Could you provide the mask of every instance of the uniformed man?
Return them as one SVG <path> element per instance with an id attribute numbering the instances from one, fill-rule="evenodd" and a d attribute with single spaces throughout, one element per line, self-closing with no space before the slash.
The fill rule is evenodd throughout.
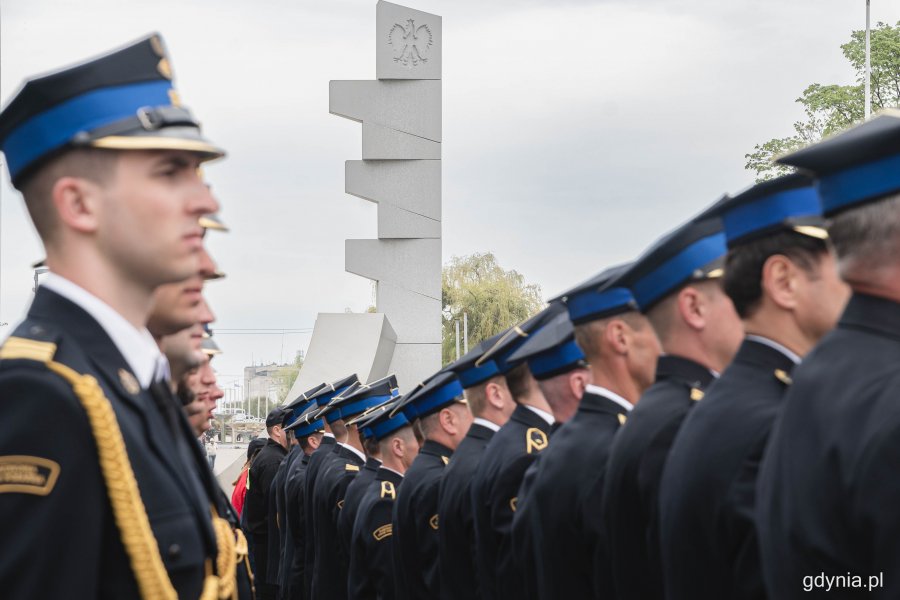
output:
<path id="1" fill-rule="evenodd" d="M 394 506 L 393 520 L 395 581 L 397 598 L 422 599 L 434 598 L 439 594 L 440 582 L 438 555 L 439 518 L 437 511 L 440 477 L 455 449 L 466 435 L 472 419 L 464 398 L 463 388 L 453 373 L 442 371 L 429 379 L 426 384 L 407 395 L 393 412 L 402 411 L 408 420 L 416 423 L 424 442 L 414 462 L 405 476 L 405 482 Z"/>
<path id="2" fill-rule="evenodd" d="M 163 385 L 164 361 L 145 325 L 154 288 L 196 274 L 202 241 L 198 218 L 219 208 L 195 172 L 201 162 L 224 154 L 201 137 L 198 123 L 178 102 L 171 80 L 171 67 L 160 37 L 156 34 L 106 56 L 26 82 L 0 114 L 0 144 L 13 183 L 21 192 L 46 251 L 50 274 L 37 291 L 27 317 L 0 349 L 0 397 L 7 401 L 0 441 L 0 510 L 4 540 L 17 549 L 0 557 L 0 585 L 7 597 L 47 597 L 77 594 L 87 597 L 199 597 L 205 583 L 215 586 L 216 541 L 202 484 L 192 464 L 195 445 L 184 417 L 168 392 L 150 394 L 151 383 Z M 76 554 L 66 544 L 48 545 L 47 539 L 79 540 Z"/>
<path id="3" fill-rule="evenodd" d="M 310 400 L 310 396 L 320 390 L 326 384 L 319 385 L 302 394 L 285 405 L 291 412 L 291 416 L 286 420 L 285 430 L 294 443 L 290 452 L 280 466 L 275 478 L 276 492 L 276 507 L 279 538 L 279 559 L 276 571 L 276 579 L 278 583 L 280 598 L 289 598 L 289 578 L 290 566 L 293 559 L 294 546 L 291 528 L 289 522 L 292 516 L 288 511 L 287 502 L 287 485 L 288 475 L 292 470 L 294 463 L 307 455 L 305 450 L 310 445 L 301 443 L 301 437 L 296 434 L 297 426 L 309 424 L 301 420 L 315 405 L 315 401 Z"/>
<path id="4" fill-rule="evenodd" d="M 493 359 L 505 373 L 510 392 L 517 405 L 509 420 L 493 437 L 487 446 L 473 478 L 471 488 L 474 517 L 476 547 L 475 560 L 479 593 L 487 600 L 505 597 L 504 591 L 516 589 L 520 575 L 514 560 L 511 536 L 511 526 L 520 484 L 526 470 L 540 452 L 547 447 L 552 426 L 555 422 L 551 409 L 527 365 L 509 362 L 510 355 L 556 315 L 565 311 L 565 307 L 557 301 L 529 319 L 508 331 L 475 365 L 483 364 Z"/>
<path id="5" fill-rule="evenodd" d="M 360 441 L 366 456 L 366 461 L 362 468 L 349 484 L 344 494 L 344 502 L 338 517 L 337 531 L 342 559 L 349 566 L 350 546 L 352 532 L 360 500 L 369 484 L 373 481 L 381 464 L 380 449 L 378 442 L 371 434 L 371 429 L 362 428 L 361 423 L 373 415 L 375 410 L 381 407 L 376 407 L 365 411 L 347 422 L 348 426 L 360 424 L 358 431 Z M 390 388 L 391 400 L 400 395 L 395 375 L 391 374 L 386 379 Z"/>
<path id="6" fill-rule="evenodd" d="M 302 590 L 302 569 L 299 573 L 300 578 L 295 583 L 295 552 L 305 549 L 305 512 L 302 501 L 298 503 L 296 498 L 302 498 L 295 486 L 297 479 L 305 472 L 311 456 L 319 447 L 323 441 L 325 422 L 316 418 L 319 408 L 315 400 L 309 399 L 300 417 L 290 426 L 303 454 L 294 461 L 287 473 L 284 488 L 284 509 L 285 519 L 282 528 L 285 537 L 283 553 L 281 559 L 279 584 L 280 598 L 284 599 L 298 597 Z M 309 398 L 319 390 L 318 387 L 304 394 Z"/>
<path id="7" fill-rule="evenodd" d="M 328 424 L 315 416 L 332 398 L 358 383 L 357 375 L 352 375 L 332 383 L 327 383 L 318 391 L 310 395 L 309 399 L 316 404 L 315 412 L 308 417 L 308 421 L 322 423 L 322 441 L 312 452 L 306 461 L 295 462 L 286 477 L 285 502 L 294 543 L 294 548 L 289 577 L 290 598 L 305 599 L 309 597 L 312 574 L 308 570 L 312 565 L 314 551 L 312 537 L 311 517 L 307 508 L 311 503 L 311 499 L 307 495 L 307 480 L 314 481 L 321 462 L 328 458 L 335 448 L 336 439 Z M 307 562 L 307 550 L 310 554 Z"/>
<path id="8" fill-rule="evenodd" d="M 276 582 L 268 579 L 269 549 L 269 519 L 275 519 L 275 515 L 269 513 L 274 503 L 270 503 L 271 486 L 280 464 L 287 453 L 287 442 L 283 427 L 284 418 L 288 412 L 283 407 L 279 406 L 270 411 L 266 418 L 265 424 L 269 439 L 254 461 L 249 471 L 245 504 L 245 512 L 248 529 L 252 539 L 255 569 L 254 573 L 256 590 L 260 599 L 275 599 L 277 588 Z M 277 560 L 278 556 L 271 556 L 272 560 Z"/>
<path id="9" fill-rule="evenodd" d="M 585 380 L 571 380 L 570 387 L 583 385 L 583 394 L 575 416 L 560 428 L 549 447 L 529 470 L 520 490 L 513 527 L 513 540 L 521 558 L 522 575 L 535 585 L 531 597 L 611 598 L 610 549 L 603 538 L 600 505 L 607 457 L 613 439 L 642 392 L 651 385 L 660 349 L 655 333 L 647 320 L 639 313 L 629 287 L 630 264 L 607 270 L 562 295 L 569 314 L 544 327 L 517 352 L 520 359 L 526 359 L 536 377 L 546 378 L 556 373 L 587 367 L 590 375 Z"/>
<path id="10" fill-rule="evenodd" d="M 294 500 L 298 505 L 298 510 L 303 512 L 305 521 L 303 534 L 304 548 L 301 552 L 295 547 L 294 566 L 290 589 L 296 598 L 311 598 L 312 583 L 314 574 L 313 568 L 316 555 L 314 521 L 313 496 L 321 467 L 329 462 L 341 447 L 338 442 L 346 443 L 346 429 L 341 421 L 330 423 L 322 418 L 325 425 L 325 435 L 322 446 L 311 456 L 308 464 L 297 482 L 295 490 L 302 493 L 302 499 Z M 332 399 L 350 391 L 360 385 L 357 375 L 352 374 L 328 385 L 312 397 L 316 402 L 320 409 L 325 408 Z M 303 586 L 298 585 L 297 578 L 302 575 Z M 302 567 L 296 564 L 299 559 L 303 561 Z"/>
<path id="11" fill-rule="evenodd" d="M 900 424 L 897 407 L 900 355 L 900 285 L 897 245 L 900 235 L 900 170 L 896 169 L 900 152 L 900 112 L 887 111 L 859 126 L 781 160 L 815 175 L 842 277 L 854 292 L 834 332 L 825 337 L 792 375 L 794 383 L 786 395 L 784 411 L 773 433 L 760 475 L 758 516 L 760 545 L 765 580 L 770 597 L 781 600 L 809 596 L 815 576 L 839 582 L 830 596 L 888 599 L 900 597 L 900 547 L 897 543 L 897 508 L 900 497 L 897 475 Z M 864 589 L 850 588 L 857 575 Z"/>
<path id="12" fill-rule="evenodd" d="M 340 395 L 330 402 L 320 414 L 336 433 L 339 448 L 329 462 L 322 464 L 317 480 L 312 504 L 308 508 L 313 514 L 315 545 L 315 555 L 313 564 L 312 597 L 338 600 L 347 596 L 347 574 L 349 567 L 349 556 L 342 551 L 344 546 L 338 538 L 338 518 L 343 508 L 346 489 L 365 463 L 366 459 L 357 425 L 352 422 L 353 418 L 391 399 L 396 388 L 396 380 L 392 377 L 370 384 L 360 385 L 351 392 Z M 343 429 L 344 433 L 338 435 L 338 429 Z"/>
<path id="13" fill-rule="evenodd" d="M 846 287 L 838 278 L 832 253 L 821 223 L 819 197 L 806 176 L 791 175 L 756 185 L 733 198 L 724 198 L 707 212 L 722 219 L 729 251 L 725 265 L 724 287 L 744 325 L 746 336 L 733 361 L 687 416 L 674 441 L 665 466 L 660 489 L 660 535 L 666 599 L 765 598 L 753 520 L 756 476 L 772 425 L 781 408 L 784 390 L 790 385 L 792 368 L 835 323 L 847 297 Z"/>
<path id="14" fill-rule="evenodd" d="M 632 291 L 640 309 L 649 319 L 665 353 L 657 361 L 655 382 L 642 396 L 613 442 L 606 470 L 602 508 L 608 542 L 616 595 L 621 600 L 660 600 L 664 598 L 659 551 L 658 499 L 663 467 L 674 437 L 689 409 L 702 398 L 705 389 L 732 359 L 743 337 L 741 323 L 721 284 L 726 247 L 725 236 L 718 219 L 691 221 L 660 239 L 635 262 Z"/>
<path id="15" fill-rule="evenodd" d="M 474 558 L 475 548 L 474 518 L 471 497 L 471 482 L 480 459 L 488 443 L 499 428 L 507 422 L 515 406 L 504 375 L 494 360 L 487 360 L 476 366 L 482 355 L 504 335 L 500 334 L 482 342 L 449 367 L 457 376 L 463 386 L 468 406 L 473 416 L 473 421 L 465 437 L 455 451 L 440 480 L 439 489 L 438 513 L 441 527 L 439 538 L 439 565 L 441 576 L 440 595 L 447 600 L 478 597 Z"/>
<path id="16" fill-rule="evenodd" d="M 419 444 L 411 426 L 402 411 L 392 417 L 393 409 L 402 401 L 402 397 L 384 405 L 359 425 L 369 438 L 377 441 L 382 462 L 378 469 L 374 480 L 369 483 L 361 497 L 351 536 L 348 584 L 348 596 L 350 600 L 392 600 L 397 597 L 394 577 L 392 545 L 394 541 L 392 520 L 393 506 L 405 473 L 410 467 L 419 452 Z"/>

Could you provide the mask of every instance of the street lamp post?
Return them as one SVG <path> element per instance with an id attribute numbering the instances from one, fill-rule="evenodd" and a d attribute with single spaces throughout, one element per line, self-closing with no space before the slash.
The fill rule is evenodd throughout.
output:
<path id="1" fill-rule="evenodd" d="M 870 54 L 870 0 L 866 0 L 866 20 L 865 43 L 865 102 L 864 111 L 865 119 L 868 120 L 871 115 L 871 86 L 870 81 L 871 77 Z"/>

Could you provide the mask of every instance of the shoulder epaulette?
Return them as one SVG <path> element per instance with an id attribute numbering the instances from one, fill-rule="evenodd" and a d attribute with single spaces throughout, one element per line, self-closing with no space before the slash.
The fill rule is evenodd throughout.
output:
<path id="1" fill-rule="evenodd" d="M 396 499 L 396 493 L 395 488 L 392 482 L 388 481 L 382 481 L 381 486 L 380 498 L 390 497 L 392 499 Z"/>
<path id="2" fill-rule="evenodd" d="M 526 430 L 526 450 L 527 454 L 530 454 L 542 451 L 548 446 L 548 437 L 541 429 L 533 427 Z"/>
<path id="3" fill-rule="evenodd" d="M 57 347 L 56 343 L 39 341 L 13 336 L 8 338 L 0 348 L 0 360 L 11 360 L 24 359 L 47 363 L 52 360 L 56 352 Z"/>

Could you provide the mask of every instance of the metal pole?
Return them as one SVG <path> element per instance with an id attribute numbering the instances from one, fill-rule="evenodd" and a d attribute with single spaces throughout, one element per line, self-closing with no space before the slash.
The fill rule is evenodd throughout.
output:
<path id="1" fill-rule="evenodd" d="M 467 354 L 469 350 L 468 345 L 468 326 L 467 313 L 464 313 L 464 333 L 463 337 L 464 347 L 464 354 Z"/>
<path id="2" fill-rule="evenodd" d="M 865 44 L 865 104 L 864 111 L 865 119 L 868 120 L 871 115 L 871 86 L 870 82 L 871 76 L 870 53 L 870 0 L 866 0 L 866 21 Z"/>
<path id="3" fill-rule="evenodd" d="M 455 322 L 455 341 L 456 359 L 458 360 L 460 357 L 460 326 L 458 318 Z"/>

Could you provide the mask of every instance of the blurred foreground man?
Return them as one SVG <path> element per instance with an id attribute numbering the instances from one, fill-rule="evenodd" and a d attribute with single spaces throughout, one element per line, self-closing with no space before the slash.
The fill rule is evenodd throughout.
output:
<path id="1" fill-rule="evenodd" d="M 900 254 L 900 112 L 890 110 L 855 128 L 782 160 L 816 175 L 825 216 L 831 219 L 830 234 L 836 250 L 840 274 L 854 292 L 836 328 L 817 346 L 793 375 L 794 382 L 786 397 L 783 415 L 775 430 L 760 474 L 758 522 L 764 575 L 770 597 L 778 600 L 816 596 L 826 579 L 833 585 L 831 597 L 892 599 L 900 597 L 900 545 L 896 539 L 900 522 L 900 484 L 897 476 L 900 456 Z"/>
<path id="2" fill-rule="evenodd" d="M 664 468 L 660 494 L 660 534 L 666 598 L 673 600 L 765 599 L 754 520 L 756 479 L 769 434 L 783 404 L 782 399 L 796 364 L 834 325 L 847 298 L 847 289 L 838 277 L 832 252 L 821 224 L 819 198 L 807 177 L 791 175 L 756 185 L 735 198 L 725 198 L 710 209 L 709 216 L 722 218 L 729 252 L 726 259 L 724 287 L 744 325 L 746 337 L 731 363 L 688 415 L 676 437 Z"/>
<path id="3" fill-rule="evenodd" d="M 689 410 L 703 397 L 705 390 L 732 359 L 743 337 L 742 325 L 721 284 L 726 247 L 725 236 L 718 218 L 689 222 L 658 241 L 635 262 L 632 289 L 641 312 L 647 316 L 660 341 L 664 353 L 657 361 L 655 382 L 642 396 L 613 442 L 605 476 L 602 510 L 609 547 L 613 549 L 610 557 L 616 596 L 619 600 L 660 600 L 664 599 L 659 550 L 658 497 L 663 468 L 675 436 Z"/>
<path id="4" fill-rule="evenodd" d="M 51 273 L 37 292 L 27 317 L 0 350 L 0 395 L 6 402 L 0 441 L 0 530 L 14 550 L 0 557 L 0 590 L 13 598 L 69 596 L 123 598 L 199 598 L 204 588 L 217 593 L 230 583 L 218 579 L 217 547 L 208 500 L 195 464 L 199 451 L 181 411 L 165 388 L 166 364 L 146 326 L 155 287 L 197 274 L 203 234 L 197 219 L 219 208 L 196 172 L 201 162 L 224 154 L 201 137 L 198 124 L 180 104 L 171 82 L 171 67 L 159 36 L 154 35 L 107 56 L 27 82 L 0 115 L 0 142 L 13 183 L 20 191 L 45 248 Z M 77 552 L 68 544 L 48 544 L 48 539 L 76 540 Z M 39 432 L 53 430 L 52 440 Z"/>

